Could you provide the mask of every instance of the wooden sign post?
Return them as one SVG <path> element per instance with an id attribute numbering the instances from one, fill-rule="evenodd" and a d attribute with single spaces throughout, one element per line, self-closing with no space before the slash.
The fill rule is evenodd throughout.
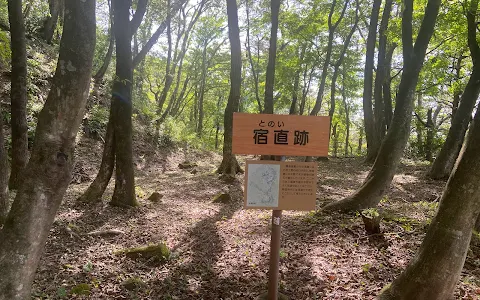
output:
<path id="1" fill-rule="evenodd" d="M 284 155 L 299 156 L 328 156 L 330 117 L 286 115 L 256 114 L 235 113 L 233 119 L 233 145 L 232 153 L 237 154 L 253 154 L 276 155 L 275 161 L 247 161 L 245 175 L 244 208 L 251 209 L 272 209 L 272 228 L 270 248 L 270 260 L 268 290 L 268 299 L 273 300 L 278 299 L 278 281 L 280 252 L 281 222 L 282 210 L 314 210 L 316 201 L 317 164 L 313 162 L 286 162 Z"/>

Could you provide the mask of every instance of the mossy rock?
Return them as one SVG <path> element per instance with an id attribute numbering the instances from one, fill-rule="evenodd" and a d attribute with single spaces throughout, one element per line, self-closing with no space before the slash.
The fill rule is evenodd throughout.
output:
<path id="1" fill-rule="evenodd" d="M 121 285 L 126 289 L 130 291 L 138 290 L 146 286 L 146 282 L 145 284 L 139 277 L 130 277 L 122 282 Z"/>
<path id="2" fill-rule="evenodd" d="M 91 290 L 91 288 L 89 284 L 85 283 L 81 283 L 73 287 L 72 288 L 70 292 L 71 294 L 80 295 L 89 295 Z"/>
<path id="3" fill-rule="evenodd" d="M 114 254 L 124 254 L 126 257 L 134 259 L 143 258 L 148 259 L 152 259 L 156 261 L 164 261 L 169 259 L 171 255 L 170 249 L 163 243 L 158 243 L 160 244 L 155 244 L 141 247 L 124 249 L 117 252 Z"/>
<path id="4" fill-rule="evenodd" d="M 198 166 L 196 163 L 193 163 L 189 161 L 185 161 L 181 163 L 177 166 L 181 169 L 192 169 Z"/>
<path id="5" fill-rule="evenodd" d="M 231 200 L 231 196 L 229 194 L 221 193 L 215 196 L 212 201 L 214 203 L 221 203 L 225 204 L 230 202 Z"/>
<path id="6" fill-rule="evenodd" d="M 155 203 L 160 202 L 160 201 L 163 197 L 163 195 L 157 192 L 153 192 L 149 198 L 147 199 L 150 201 Z"/>

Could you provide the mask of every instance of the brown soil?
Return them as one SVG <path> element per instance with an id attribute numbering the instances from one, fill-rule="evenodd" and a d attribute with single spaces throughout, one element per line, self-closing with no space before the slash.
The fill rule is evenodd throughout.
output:
<path id="1" fill-rule="evenodd" d="M 181 149 L 174 152 L 137 152 L 136 192 L 141 206 L 133 209 L 111 207 L 107 203 L 114 187 L 111 183 L 102 203 L 92 205 L 78 204 L 74 202 L 90 182 L 71 185 L 56 218 L 34 284 L 34 299 L 255 299 L 266 290 L 268 266 L 270 210 L 242 210 L 242 196 L 243 174 L 230 184 L 221 180 L 214 172 L 221 159 L 218 154 Z M 345 215 L 284 211 L 280 271 L 280 291 L 292 299 L 373 299 L 381 289 L 398 275 L 413 256 L 437 207 L 437 202 L 445 183 L 426 180 L 423 175 L 427 167 L 404 162 L 381 206 L 386 216 L 381 224 L 384 238 L 366 236 L 360 215 Z M 318 203 L 319 208 L 329 201 L 338 200 L 354 191 L 368 172 L 368 166 L 363 165 L 360 159 L 332 159 L 319 162 Z M 480 293 L 480 251 L 472 246 L 455 294 L 455 299 L 476 299 Z M 167 261 L 125 257 L 119 250 L 164 242 L 173 252 Z M 81 140 L 78 153 L 84 171 L 93 179 L 101 156 L 101 144 L 88 140 Z M 216 194 L 229 192 L 233 200 L 228 203 L 212 203 Z M 179 163 L 187 160 L 198 165 L 195 172 L 178 169 Z M 105 236 L 86 234 L 93 231 L 115 229 L 125 233 Z M 147 199 L 155 191 L 164 196 L 156 204 Z M 84 290 L 86 295 L 75 295 L 70 292 Z"/>

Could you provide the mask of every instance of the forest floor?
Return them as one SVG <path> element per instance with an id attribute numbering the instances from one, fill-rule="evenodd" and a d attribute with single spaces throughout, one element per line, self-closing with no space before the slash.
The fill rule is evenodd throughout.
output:
<path id="1" fill-rule="evenodd" d="M 107 203 L 112 193 L 113 182 L 109 186 L 102 203 L 92 204 L 80 204 L 75 201 L 91 182 L 71 183 L 50 233 L 44 254 L 37 272 L 33 290 L 35 299 L 254 299 L 266 290 L 269 256 L 271 210 L 243 210 L 243 175 L 238 175 L 234 183 L 226 183 L 214 173 L 222 157 L 215 153 L 182 149 L 158 152 L 136 149 L 136 191 L 141 206 L 131 209 L 112 207 Z M 419 247 L 431 219 L 434 215 L 445 182 L 430 181 L 423 177 L 427 167 L 404 160 L 387 195 L 380 204 L 386 215 L 381 224 L 384 237 L 376 238 L 366 235 L 360 215 L 285 211 L 283 219 L 280 271 L 280 291 L 292 299 L 372 299 L 401 272 Z M 317 207 L 351 194 L 361 183 L 370 168 L 359 159 L 331 159 L 319 162 Z M 480 291 L 480 248 L 472 245 L 455 294 L 455 299 L 478 299 Z M 79 142 L 76 173 L 93 179 L 101 158 L 102 144 L 85 138 Z M 128 257 L 118 252 L 122 249 L 160 243 L 164 242 L 171 250 L 171 256 L 165 261 Z M 92 231 L 118 229 L 122 234 L 107 236 L 87 235 Z M 226 192 L 232 196 L 231 202 L 213 203 L 214 195 Z M 179 169 L 178 165 L 186 160 L 196 163 L 195 171 Z M 154 192 L 162 193 L 163 197 L 157 204 L 146 199 Z M 245 157 L 240 157 L 243 164 Z"/>

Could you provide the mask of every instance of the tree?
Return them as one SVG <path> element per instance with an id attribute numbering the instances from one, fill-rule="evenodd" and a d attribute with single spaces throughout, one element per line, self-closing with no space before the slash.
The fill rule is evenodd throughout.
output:
<path id="1" fill-rule="evenodd" d="M 480 107 L 477 107 L 477 111 L 466 142 L 457 166 L 453 170 L 441 198 L 437 214 L 430 224 L 426 235 L 416 255 L 409 264 L 404 272 L 380 294 L 380 299 L 405 299 L 446 300 L 452 298 L 454 289 L 463 267 L 469 246 L 473 228 L 480 211 L 480 190 L 477 185 L 480 174 Z M 469 34 L 476 31 L 475 18 L 478 6 L 478 0 L 472 0 L 467 15 L 469 19 Z"/>
<path id="2" fill-rule="evenodd" d="M 376 133 L 376 137 L 381 140 L 384 138 L 386 130 L 385 103 L 383 92 L 383 88 L 386 81 L 390 79 L 390 71 L 386 63 L 388 63 L 387 58 L 387 36 L 388 22 L 390 17 L 390 13 L 392 8 L 393 0 L 386 0 L 379 29 L 379 33 L 378 60 L 375 80 L 373 97 L 374 95 L 375 109 L 374 114 Z"/>
<path id="3" fill-rule="evenodd" d="M 12 168 L 9 185 L 11 189 L 18 189 L 21 183 L 23 176 L 23 172 L 28 160 L 28 145 L 27 106 L 27 65 L 26 50 L 25 27 L 23 17 L 21 0 L 8 0 L 8 10 L 10 25 L 11 36 L 12 64 L 11 89 L 10 93 L 11 103 L 11 118 L 12 140 L 12 157 L 11 168 Z"/>
<path id="4" fill-rule="evenodd" d="M 460 103 L 454 114 L 451 126 L 446 139 L 437 157 L 434 161 L 427 175 L 433 179 L 439 179 L 448 178 L 453 168 L 461 148 L 471 117 L 473 109 L 480 93 L 480 47 L 477 42 L 476 27 L 475 25 L 476 9 L 472 12 L 473 6 L 467 14 L 468 31 L 467 35 L 468 41 L 468 45 L 473 64 L 473 68 L 468 82 L 461 97 Z M 477 1 L 472 1 L 472 5 L 476 6 Z"/>
<path id="5" fill-rule="evenodd" d="M 351 196 L 340 201 L 332 203 L 326 206 L 324 210 L 334 210 L 347 211 L 358 210 L 371 207 L 375 207 L 380 201 L 385 191 L 390 185 L 401 157 L 405 148 L 409 136 L 415 89 L 417 84 L 419 75 L 430 39 L 433 33 L 436 20 L 440 6 L 440 0 L 429 0 L 426 7 L 425 12 L 415 43 L 413 45 L 412 26 L 413 0 L 405 0 L 404 5 L 402 21 L 402 31 L 403 53 L 404 69 L 398 91 L 393 119 L 387 134 L 381 146 L 377 157 L 373 166 L 361 187 Z"/>
<path id="6" fill-rule="evenodd" d="M 236 0 L 227 0 L 227 11 L 231 57 L 230 82 L 230 92 L 224 116 L 224 134 L 223 157 L 221 164 L 217 171 L 219 174 L 228 174 L 232 176 L 242 171 L 238 163 L 234 154 L 232 154 L 233 126 L 233 113 L 238 111 L 241 88 L 241 71 L 242 67 L 241 50 L 238 21 L 238 16 Z"/>
<path id="7" fill-rule="evenodd" d="M 52 43 L 53 37 L 59 18 L 62 18 L 64 13 L 64 0 L 49 0 L 49 8 L 50 12 L 49 15 L 45 21 L 44 28 L 44 37 L 46 42 L 50 44 Z"/>
<path id="8" fill-rule="evenodd" d="M 280 4 L 281 0 L 271 0 L 271 30 L 269 52 L 265 84 L 265 94 L 264 113 L 273 114 L 274 110 L 274 103 L 273 96 L 275 76 L 275 67 L 277 47 L 277 42 L 278 20 L 279 16 Z"/>
<path id="9" fill-rule="evenodd" d="M 8 189 L 8 178 L 9 174 L 8 161 L 7 151 L 5 147 L 3 128 L 3 114 L 0 108 L 0 226 L 3 225 L 5 219 L 7 215 L 9 206 Z"/>
<path id="10" fill-rule="evenodd" d="M 379 146 L 381 141 L 377 135 L 377 132 L 375 126 L 375 122 L 372 101 L 372 94 L 374 61 L 374 57 L 378 19 L 381 4 L 381 0 L 374 0 L 370 17 L 369 30 L 367 39 L 365 60 L 364 77 L 363 102 L 364 115 L 365 131 L 367 143 L 367 155 L 366 162 L 370 163 L 374 161 L 377 155 Z"/>
<path id="11" fill-rule="evenodd" d="M 337 0 L 333 0 L 331 5 L 330 10 L 328 17 L 328 31 L 329 31 L 327 48 L 323 65 L 319 88 L 316 99 L 315 104 L 309 115 L 317 115 L 320 111 L 322 103 L 326 80 L 330 63 L 332 51 L 334 36 L 336 30 L 338 26 L 342 20 L 345 14 L 346 9 L 348 5 L 349 1 L 345 1 L 344 5 L 339 17 L 335 23 L 332 22 L 333 15 L 335 11 L 336 1 Z"/>
<path id="12" fill-rule="evenodd" d="M 138 206 L 135 194 L 132 139 L 132 104 L 131 100 L 132 94 L 133 68 L 131 45 L 133 35 L 131 30 L 139 27 L 135 24 L 142 21 L 135 15 L 140 14 L 143 19 L 144 10 L 140 5 L 147 5 L 147 1 L 140 2 L 133 18 L 129 21 L 130 14 L 129 12 L 131 3 L 127 0 L 112 1 L 112 5 L 114 18 L 113 23 L 113 32 L 115 36 L 116 50 L 116 67 L 115 78 L 112 90 L 112 96 L 110 112 L 101 164 L 96 178 L 79 200 L 84 202 L 91 201 L 100 201 L 111 177 L 115 165 L 115 186 L 113 195 L 110 204 L 120 206 Z"/>
<path id="13" fill-rule="evenodd" d="M 67 1 L 66 17 L 61 41 L 57 66 L 50 91 L 44 107 L 38 117 L 38 123 L 31 157 L 26 168 L 23 182 L 16 196 L 3 228 L 0 232 L 0 270 L 0 299 L 7 300 L 28 299 L 35 272 L 57 210 L 70 181 L 73 167 L 76 134 L 83 117 L 87 99 L 92 67 L 96 33 L 95 0 Z"/>
<path id="14" fill-rule="evenodd" d="M 109 30 L 109 43 L 105 57 L 103 60 L 102 64 L 93 77 L 94 81 L 94 86 L 93 90 L 94 94 L 96 94 L 98 90 L 99 86 L 103 80 L 104 77 L 109 66 L 111 59 L 113 55 L 115 43 L 115 36 L 113 32 L 113 17 L 112 6 L 108 0 L 109 10 L 110 25 Z"/>

